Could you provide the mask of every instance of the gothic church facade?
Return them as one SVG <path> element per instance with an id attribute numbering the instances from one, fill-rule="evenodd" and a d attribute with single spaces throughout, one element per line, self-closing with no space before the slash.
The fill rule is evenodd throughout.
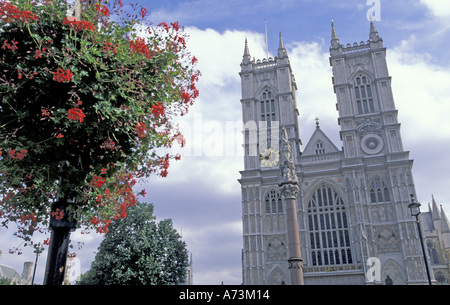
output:
<path id="1" fill-rule="evenodd" d="M 386 59 L 386 50 L 373 22 L 370 22 L 369 41 L 345 46 L 340 43 L 333 24 L 330 52 L 330 62 L 333 72 L 332 82 L 336 96 L 342 149 L 338 149 L 321 129 L 318 122 L 315 131 L 302 151 L 301 145 L 296 94 L 297 86 L 281 34 L 276 58 L 253 60 L 246 40 L 241 66 L 242 108 L 244 127 L 244 169 L 241 174 L 243 236 L 242 269 L 243 284 L 290 284 L 288 265 L 285 209 L 278 184 L 280 172 L 278 154 L 279 131 L 286 130 L 292 149 L 300 190 L 297 196 L 297 215 L 305 284 L 427 284 L 427 276 L 419 237 L 415 222 L 409 211 L 410 194 L 416 194 L 412 172 L 413 163 L 403 146 Z M 431 269 L 430 273 L 434 283 L 449 283 L 450 232 L 448 219 L 442 209 L 438 209 L 433 198 L 433 204 L 421 217 Z"/>

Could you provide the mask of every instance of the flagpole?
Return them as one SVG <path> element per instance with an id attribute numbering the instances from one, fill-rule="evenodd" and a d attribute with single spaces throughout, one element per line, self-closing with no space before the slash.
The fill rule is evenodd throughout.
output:
<path id="1" fill-rule="evenodd" d="M 267 25 L 267 23 L 266 19 L 264 19 L 265 23 L 265 32 L 266 48 L 266 58 L 268 59 L 269 57 L 268 42 Z"/>

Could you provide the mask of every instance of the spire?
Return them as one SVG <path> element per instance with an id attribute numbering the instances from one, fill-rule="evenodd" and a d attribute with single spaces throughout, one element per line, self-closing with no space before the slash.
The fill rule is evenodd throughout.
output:
<path id="1" fill-rule="evenodd" d="M 279 37 L 279 41 L 278 54 L 278 58 L 282 58 L 287 57 L 287 52 L 285 48 L 282 36 L 282 34 L 280 31 Z"/>
<path id="2" fill-rule="evenodd" d="M 450 224 L 448 219 L 441 205 L 440 208 L 440 213 L 442 217 L 443 221 L 441 223 L 441 232 L 444 233 L 450 233 Z"/>
<path id="3" fill-rule="evenodd" d="M 333 19 L 331 23 L 332 27 L 332 36 L 331 34 L 332 38 L 331 37 L 332 41 L 335 40 L 339 40 L 336 32 L 334 24 L 334 20 Z"/>
<path id="4" fill-rule="evenodd" d="M 243 59 L 242 64 L 247 64 L 251 63 L 251 58 L 248 45 L 247 36 L 245 39 L 245 45 Z"/>
<path id="5" fill-rule="evenodd" d="M 339 39 L 336 32 L 334 24 L 334 22 L 332 19 L 331 25 L 332 29 L 331 40 L 331 48 L 335 49 L 339 48 L 340 44 Z"/>
<path id="6" fill-rule="evenodd" d="M 315 120 L 316 122 L 316 128 L 319 129 L 320 129 L 319 119 L 317 116 Z"/>
<path id="7" fill-rule="evenodd" d="M 285 49 L 283 40 L 281 31 L 279 34 L 279 49 L 278 47 L 279 51 L 281 49 Z"/>
<path id="8" fill-rule="evenodd" d="M 379 34 L 375 26 L 374 21 L 371 16 L 370 19 L 370 41 L 372 42 L 376 42 L 381 39 L 379 36 Z"/>
<path id="9" fill-rule="evenodd" d="M 374 21 L 371 15 L 370 17 L 370 33 L 378 33 L 378 32 L 374 24 Z"/>
<path id="10" fill-rule="evenodd" d="M 437 220 L 441 220 L 441 216 L 438 209 L 436 202 L 433 195 L 432 196 L 432 208 L 431 212 L 432 218 L 433 221 Z"/>

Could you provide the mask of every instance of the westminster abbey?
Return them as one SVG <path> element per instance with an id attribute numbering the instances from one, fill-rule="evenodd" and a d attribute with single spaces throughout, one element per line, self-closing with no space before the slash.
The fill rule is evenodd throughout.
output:
<path id="1" fill-rule="evenodd" d="M 259 60 L 251 59 L 249 46 L 246 40 L 240 74 L 242 90 L 242 111 L 244 126 L 255 126 L 256 130 L 244 129 L 244 169 L 241 174 L 243 234 L 242 271 L 242 284 L 290 284 L 285 209 L 278 183 L 280 172 L 278 153 L 279 131 L 285 130 L 291 147 L 300 189 L 296 199 L 297 214 L 304 280 L 304 284 L 356 284 L 395 285 L 428 284 L 427 271 L 415 218 L 410 213 L 411 194 L 416 194 L 412 171 L 413 163 L 403 145 L 386 58 L 386 48 L 372 20 L 368 40 L 364 42 L 342 45 L 332 23 L 330 58 L 333 73 L 332 82 L 336 97 L 341 143 L 335 145 L 321 129 L 318 120 L 313 134 L 302 150 L 300 136 L 295 79 L 281 34 L 277 57 Z M 434 284 L 448 284 L 450 280 L 450 221 L 432 197 L 427 212 L 424 206 L 420 215 L 430 277 Z"/>

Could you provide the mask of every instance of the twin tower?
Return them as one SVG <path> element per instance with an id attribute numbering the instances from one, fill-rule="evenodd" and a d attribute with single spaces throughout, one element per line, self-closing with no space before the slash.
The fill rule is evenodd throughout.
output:
<path id="1" fill-rule="evenodd" d="M 386 61 L 386 49 L 372 20 L 367 42 L 341 45 L 333 23 L 330 50 L 330 63 L 333 71 L 332 82 L 336 96 L 342 150 L 338 149 L 321 129 L 318 123 L 312 136 L 302 150 L 298 123 L 297 86 L 281 33 L 276 58 L 257 60 L 251 58 L 249 47 L 246 40 L 240 74 L 242 89 L 242 113 L 244 126 L 255 126 L 244 130 L 244 169 L 241 173 L 243 236 L 242 265 L 242 284 L 292 284 L 288 263 L 290 251 L 287 236 L 286 206 L 279 185 L 281 168 L 280 153 L 280 134 L 282 129 L 289 146 L 299 188 L 295 201 L 304 280 L 304 284 L 427 284 L 427 274 L 416 224 L 409 211 L 410 194 L 416 194 L 411 168 L 413 163 L 404 149 Z M 443 242 L 439 244 L 439 253 L 450 254 L 450 232 L 446 215 L 438 211 L 447 227 L 448 233 L 440 231 Z M 449 279 L 448 267 L 441 272 L 444 279 Z M 434 279 L 433 268 L 430 275 Z"/>

